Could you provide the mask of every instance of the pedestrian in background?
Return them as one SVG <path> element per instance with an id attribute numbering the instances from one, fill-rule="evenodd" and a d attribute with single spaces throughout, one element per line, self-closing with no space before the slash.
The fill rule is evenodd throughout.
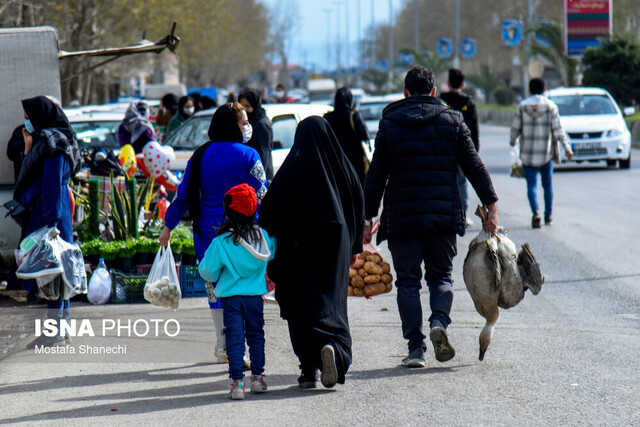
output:
<path id="1" fill-rule="evenodd" d="M 224 196 L 224 209 L 225 219 L 199 265 L 200 275 L 209 282 L 216 283 L 215 294 L 220 299 L 223 310 L 227 352 L 229 363 L 229 376 L 232 380 L 230 399 L 241 400 L 245 398 L 243 360 L 245 352 L 245 340 L 249 347 L 251 376 L 251 392 L 262 393 L 268 390 L 264 379 L 265 353 L 263 302 L 262 295 L 267 292 L 265 275 L 268 261 L 273 259 L 276 248 L 275 240 L 255 224 L 257 201 L 255 189 L 246 184 L 240 184 L 231 188 Z"/>
<path id="2" fill-rule="evenodd" d="M 221 226 L 224 216 L 224 196 L 228 190 L 238 184 L 247 183 L 255 189 L 260 203 L 266 191 L 264 170 L 258 154 L 254 149 L 246 145 L 250 125 L 245 111 L 239 103 L 223 105 L 217 109 L 213 115 L 208 132 L 210 140 L 196 150 L 189 161 L 175 198 L 169 206 L 165 216 L 165 226 L 159 238 L 160 244 L 165 247 L 169 243 L 173 229 L 178 225 L 187 210 L 193 222 L 193 238 L 197 261 L 202 261 L 206 250 L 217 235 L 216 229 Z M 210 307 L 217 339 L 214 353 L 219 364 L 227 361 L 223 330 L 223 311 L 214 296 L 210 294 Z"/>
<path id="3" fill-rule="evenodd" d="M 383 208 L 377 240 L 378 244 L 387 239 L 396 273 L 397 301 L 404 337 L 408 342 L 409 356 L 401 361 L 406 367 L 424 367 L 426 349 L 420 293 L 422 273 L 421 264 L 425 264 L 425 276 L 430 294 L 430 335 L 437 361 L 444 362 L 455 357 L 455 350 L 449 342 L 446 329 L 451 322 L 450 313 L 453 299 L 452 262 L 457 253 L 456 234 L 462 236 L 465 232 L 465 217 L 458 189 L 457 169 L 459 165 L 469 179 L 482 203 L 489 208 L 489 216 L 483 227 L 492 232 L 497 231 L 498 219 L 497 198 L 489 174 L 477 152 L 461 114 L 448 108 L 436 95 L 434 73 L 430 70 L 417 65 L 406 74 L 404 91 L 405 99 L 394 102 L 384 109 L 376 139 L 376 146 L 371 165 L 365 180 L 365 212 L 367 220 L 364 235 L 364 243 L 371 241 L 371 219 L 377 215 L 383 194 L 384 198 Z"/>
<path id="4" fill-rule="evenodd" d="M 558 142 L 561 143 L 569 161 L 574 156 L 560 121 L 558 108 L 556 104 L 543 95 L 545 88 L 545 81 L 539 78 L 532 78 L 529 83 L 530 96 L 521 102 L 518 106 L 511 126 L 510 137 L 510 145 L 515 146 L 520 143 L 520 155 L 527 185 L 527 194 L 532 214 L 532 228 L 541 228 L 541 220 L 537 195 L 537 177 L 540 173 L 544 195 L 545 204 L 544 219 L 546 225 L 553 225 L 553 191 L 552 178 L 554 162 L 560 162 Z"/>
<path id="5" fill-rule="evenodd" d="M 159 111 L 156 119 L 156 123 L 158 126 L 158 140 L 162 140 L 166 137 L 169 123 L 172 117 L 177 114 L 178 106 L 178 97 L 171 93 L 170 93 L 163 96 L 160 102 Z"/>
<path id="6" fill-rule="evenodd" d="M 184 96 L 179 99 L 178 105 L 177 114 L 172 117 L 168 125 L 165 135 L 165 137 L 170 135 L 174 131 L 185 121 L 193 115 L 195 111 L 195 103 L 193 99 L 189 96 Z"/>
<path id="7" fill-rule="evenodd" d="M 362 144 L 363 141 L 369 142 L 369 136 L 367 128 L 359 113 L 353 109 L 353 99 L 351 91 L 346 87 L 342 87 L 335 93 L 334 111 L 324 114 L 324 117 L 330 125 L 338 140 L 342 149 L 354 168 L 361 184 L 364 186 L 365 170 L 369 163 L 364 151 Z"/>
<path id="8" fill-rule="evenodd" d="M 199 110 L 205 110 L 217 107 L 217 102 L 212 98 L 206 95 L 205 95 L 200 98 L 200 99 L 198 103 L 199 105 Z"/>
<path id="9" fill-rule="evenodd" d="M 68 182 L 80 169 L 82 162 L 80 151 L 75 135 L 63 110 L 49 98 L 44 96 L 22 100 L 25 120 L 23 134 L 25 145 L 24 158 L 16 184 L 13 198 L 29 209 L 28 217 L 23 235 L 28 235 L 43 227 L 55 227 L 59 230 L 61 239 L 69 243 L 73 243 L 72 215 L 71 201 Z M 62 319 L 69 320 L 70 303 L 61 296 L 57 301 L 47 301 L 48 317 L 59 323 Z M 61 335 L 47 337 L 39 344 L 51 346 L 68 344 L 71 338 Z M 32 292 L 37 292 L 36 280 L 23 280 L 23 289 Z"/>
<path id="10" fill-rule="evenodd" d="M 287 93 L 285 86 L 282 84 L 278 84 L 275 90 L 273 100 L 272 98 L 271 103 L 294 103 L 295 101 L 292 97 L 288 96 Z"/>
<path id="11" fill-rule="evenodd" d="M 439 97 L 452 109 L 461 112 L 465 123 L 469 130 L 475 148 L 479 153 L 479 131 L 477 110 L 471 96 L 463 92 L 465 76 L 461 70 L 453 68 L 449 70 L 448 86 L 450 90 Z M 473 221 L 469 218 L 468 211 L 468 195 L 467 180 L 462 169 L 458 166 L 458 185 L 463 206 L 466 216 L 466 227 L 473 226 Z"/>
<path id="12" fill-rule="evenodd" d="M 262 105 L 261 95 L 259 91 L 254 89 L 245 88 L 241 92 L 238 98 L 240 102 L 248 113 L 249 121 L 253 129 L 252 136 L 248 143 L 249 146 L 253 148 L 259 153 L 264 169 L 266 173 L 267 183 L 270 183 L 274 174 L 272 161 L 273 137 L 273 133 L 271 123 Z"/>
<path id="13" fill-rule="evenodd" d="M 136 154 L 142 153 L 144 146 L 151 141 L 155 141 L 155 136 L 153 126 L 149 119 L 149 107 L 147 103 L 143 101 L 134 101 L 129 106 L 125 114 L 125 117 L 118 128 L 118 140 L 121 147 L 127 144 L 132 145 Z"/>
<path id="14" fill-rule="evenodd" d="M 337 383 L 343 383 L 352 360 L 350 333 L 347 312 L 348 272 L 352 255 L 362 252 L 363 212 L 363 198 L 362 189 L 352 166 L 344 154 L 328 123 L 319 116 L 311 116 L 298 125 L 291 150 L 275 177 L 265 197 L 260 211 L 259 224 L 277 239 L 278 250 L 268 269 L 269 276 L 276 284 L 275 296 L 280 308 L 281 317 L 287 321 L 293 350 L 300 362 L 301 374 L 298 380 L 302 388 L 315 388 L 317 370 L 321 369 L 321 382 L 326 387 L 332 387 Z"/>

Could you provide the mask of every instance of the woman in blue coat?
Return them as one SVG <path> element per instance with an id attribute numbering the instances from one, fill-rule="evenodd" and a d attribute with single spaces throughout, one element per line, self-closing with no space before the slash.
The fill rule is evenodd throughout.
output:
<path id="1" fill-rule="evenodd" d="M 160 245 L 165 246 L 169 243 L 172 231 L 178 224 L 187 210 L 193 222 L 193 236 L 196 255 L 199 262 L 216 235 L 216 228 L 220 227 L 224 216 L 223 197 L 229 189 L 239 184 L 245 183 L 250 185 L 255 189 L 259 205 L 266 192 L 266 175 L 258 151 L 244 144 L 251 138 L 251 129 L 246 112 L 240 103 L 224 104 L 217 109 L 212 118 L 208 133 L 210 140 L 196 150 L 187 165 L 183 179 L 178 189 L 176 198 L 168 208 L 165 218 L 165 227 L 160 236 Z M 226 362 L 226 353 L 224 345 L 222 310 L 218 302 L 210 303 L 217 339 L 215 353 L 219 362 Z"/>
<path id="2" fill-rule="evenodd" d="M 27 235 L 43 227 L 57 227 L 63 240 L 72 243 L 73 239 L 71 204 L 68 183 L 69 179 L 79 171 L 81 164 L 81 155 L 74 133 L 65 114 L 60 107 L 45 96 L 38 96 L 33 98 L 22 100 L 25 122 L 23 133 L 25 144 L 24 158 L 16 184 L 14 198 L 30 210 L 23 234 Z M 46 301 L 49 310 L 48 317 L 56 319 L 69 318 L 69 301 L 61 298 L 56 301 Z M 23 289 L 32 292 L 37 292 L 35 280 L 24 280 Z M 65 337 L 57 336 L 48 344 L 59 345 L 65 344 Z"/>

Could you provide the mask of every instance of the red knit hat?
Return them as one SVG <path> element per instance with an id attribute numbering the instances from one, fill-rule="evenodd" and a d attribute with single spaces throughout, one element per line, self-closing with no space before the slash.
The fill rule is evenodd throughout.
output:
<path id="1" fill-rule="evenodd" d="M 224 201 L 225 209 L 230 209 L 248 217 L 255 215 L 257 207 L 257 198 L 255 190 L 247 184 L 243 183 L 233 187 L 225 194 Z"/>

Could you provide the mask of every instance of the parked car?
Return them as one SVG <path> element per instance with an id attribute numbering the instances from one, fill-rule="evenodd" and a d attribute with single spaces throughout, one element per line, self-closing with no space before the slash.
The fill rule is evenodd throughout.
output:
<path id="1" fill-rule="evenodd" d="M 273 135 L 273 145 L 272 156 L 274 171 L 278 170 L 286 157 L 294 141 L 294 136 L 298 123 L 307 117 L 314 115 L 322 116 L 327 112 L 332 110 L 331 106 L 324 104 L 264 104 L 263 107 L 272 123 Z M 186 167 L 188 161 L 195 150 L 209 139 L 207 133 L 215 108 L 198 112 L 191 118 L 185 122 L 165 140 L 164 144 L 172 147 L 176 154 L 176 159 L 171 169 L 175 171 L 183 171 Z"/>
<path id="2" fill-rule="evenodd" d="M 621 169 L 629 169 L 631 160 L 631 135 L 627 127 L 621 111 L 616 102 L 606 90 L 599 88 L 577 87 L 552 89 L 546 92 L 547 97 L 558 105 L 561 123 L 570 141 L 574 155 L 573 160 L 578 162 L 587 161 L 593 162 L 605 160 L 610 167 L 615 166 L 617 162 Z M 560 150 L 565 162 L 563 150 Z"/>
<path id="3" fill-rule="evenodd" d="M 365 122 L 371 138 L 374 139 L 377 133 L 379 122 L 382 117 L 382 112 L 387 105 L 404 97 L 402 93 L 395 93 L 393 94 L 378 96 L 371 96 L 360 99 L 357 109 Z"/>
<path id="4" fill-rule="evenodd" d="M 67 114 L 70 123 L 82 148 L 86 148 L 90 150 L 94 148 L 102 148 L 114 150 L 119 150 L 118 132 L 118 128 L 124 118 L 124 111 L 112 112 L 114 111 L 97 111 L 74 114 Z M 64 113 L 67 113 L 67 108 Z"/>

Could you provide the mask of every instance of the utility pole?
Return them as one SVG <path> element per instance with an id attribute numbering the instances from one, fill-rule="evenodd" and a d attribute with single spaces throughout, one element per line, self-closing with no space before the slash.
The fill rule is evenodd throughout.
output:
<path id="1" fill-rule="evenodd" d="M 389 0 L 389 40 L 388 63 L 389 86 L 391 85 L 393 78 L 394 68 L 393 51 L 394 53 L 393 42 L 394 44 L 393 35 L 393 0 Z"/>
<path id="2" fill-rule="evenodd" d="M 460 0 L 455 0 L 455 12 L 454 35 L 454 57 L 453 64 L 454 68 L 460 68 L 460 48 L 459 50 L 460 44 Z"/>
<path id="3" fill-rule="evenodd" d="M 523 98 L 526 98 L 528 94 L 528 82 L 529 78 L 528 69 L 528 60 L 527 55 L 530 50 L 531 38 L 532 35 L 528 34 L 529 35 L 524 35 L 524 48 L 522 64 L 522 72 L 523 86 L 522 90 L 523 94 Z M 523 32 L 531 25 L 532 21 L 533 7 L 532 0 L 527 0 L 526 18 L 525 27 L 523 30 Z"/>
<path id="4" fill-rule="evenodd" d="M 336 6 L 337 15 L 336 34 L 336 45 L 337 73 L 339 80 L 341 68 L 341 52 L 340 45 L 341 47 L 340 30 L 340 7 L 343 3 L 340 1 L 333 2 Z"/>
<path id="5" fill-rule="evenodd" d="M 371 46 L 371 56 L 372 66 L 374 66 L 376 61 L 376 57 L 375 34 L 375 0 L 371 0 L 371 27 L 372 31 Z"/>
<path id="6" fill-rule="evenodd" d="M 357 0 L 357 40 L 358 62 L 358 66 L 363 60 L 362 38 L 361 29 L 361 0 Z"/>
<path id="7" fill-rule="evenodd" d="M 350 53 L 351 55 L 350 26 L 349 1 L 348 0 L 345 3 L 346 14 L 345 21 L 345 28 L 346 50 L 346 64 L 345 66 L 347 70 L 347 82 L 349 79 L 349 71 L 351 62 L 351 58 Z"/>
<path id="8" fill-rule="evenodd" d="M 327 36 L 327 54 L 326 58 L 327 62 L 327 71 L 329 71 L 331 67 L 330 66 L 331 60 L 330 62 L 331 54 L 331 21 L 330 17 L 333 10 L 328 8 L 326 8 L 322 10 L 325 12 L 327 20 L 326 32 Z"/>
<path id="9" fill-rule="evenodd" d="M 419 54 L 419 0 L 414 0 L 414 51 Z"/>

